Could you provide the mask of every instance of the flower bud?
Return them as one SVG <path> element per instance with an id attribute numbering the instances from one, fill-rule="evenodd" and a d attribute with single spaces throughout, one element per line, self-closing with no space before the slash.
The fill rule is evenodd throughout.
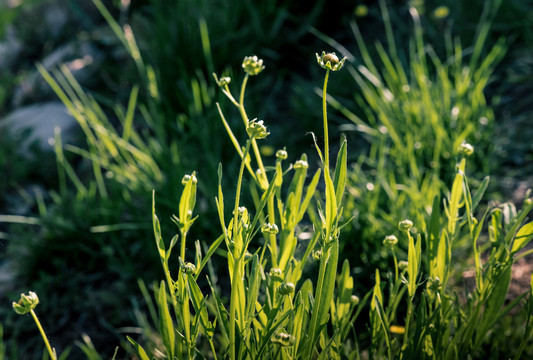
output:
<path id="1" fill-rule="evenodd" d="M 188 181 L 192 179 L 193 183 L 197 184 L 197 179 L 195 175 L 191 175 L 188 174 L 184 175 L 181 181 L 183 185 L 186 185 Z"/>
<path id="2" fill-rule="evenodd" d="M 280 344 L 278 345 L 285 346 L 289 346 L 293 345 L 295 341 L 295 337 L 294 336 L 284 332 L 277 332 L 272 336 L 271 341 L 273 343 Z"/>
<path id="3" fill-rule="evenodd" d="M 320 250 L 316 250 L 318 251 L 313 251 L 312 254 L 313 259 L 318 260 L 320 260 L 322 256 L 322 251 Z"/>
<path id="4" fill-rule="evenodd" d="M 273 281 L 282 282 L 283 280 L 283 273 L 281 269 L 277 268 L 271 268 L 269 274 L 271 278 Z"/>
<path id="5" fill-rule="evenodd" d="M 413 227 L 413 223 L 411 220 L 407 219 L 404 220 L 399 222 L 398 227 L 399 230 L 402 231 L 408 231 Z"/>
<path id="6" fill-rule="evenodd" d="M 14 310 L 17 314 L 22 315 L 29 313 L 32 310 L 37 306 L 39 302 L 39 298 L 35 292 L 29 291 L 28 295 L 22 294 L 21 293 L 21 297 L 18 302 L 13 302 L 12 305 Z"/>
<path id="7" fill-rule="evenodd" d="M 294 292 L 295 290 L 295 286 L 293 283 L 289 282 L 284 282 L 278 287 L 278 291 L 282 296 L 288 295 Z"/>
<path id="8" fill-rule="evenodd" d="M 466 157 L 471 156 L 474 152 L 474 148 L 471 144 L 464 142 L 462 142 L 460 146 L 459 144 L 458 151 L 461 155 L 462 155 Z"/>
<path id="9" fill-rule="evenodd" d="M 246 130 L 248 134 L 251 139 L 263 139 L 267 137 L 270 133 L 268 132 L 266 126 L 262 123 L 264 123 L 263 120 L 257 121 L 257 119 L 254 119 L 249 122 L 247 127 Z"/>
<path id="10" fill-rule="evenodd" d="M 332 53 L 326 53 L 323 51 L 321 56 L 320 57 L 317 53 L 316 55 L 317 61 L 320 66 L 325 69 L 329 69 L 333 71 L 337 71 L 341 69 L 343 67 L 344 63 L 347 58 L 345 56 L 341 61 L 334 52 Z"/>
<path id="11" fill-rule="evenodd" d="M 277 234 L 279 231 L 279 230 L 276 224 L 266 223 L 262 225 L 261 230 L 261 231 L 263 234 L 267 233 L 273 235 Z"/>
<path id="12" fill-rule="evenodd" d="M 194 275 L 196 271 L 196 268 L 194 264 L 189 262 L 188 262 L 181 265 L 181 269 L 184 273 Z"/>
<path id="13" fill-rule="evenodd" d="M 288 155 L 286 150 L 285 149 L 281 149 L 276 152 L 276 157 L 281 160 L 283 160 L 287 159 Z"/>
<path id="14" fill-rule="evenodd" d="M 293 164 L 294 169 L 307 169 L 309 166 L 307 162 L 307 161 L 302 160 L 298 160 Z"/>
<path id="15" fill-rule="evenodd" d="M 440 290 L 442 286 L 442 283 L 439 277 L 437 276 L 437 277 L 428 279 L 427 286 L 428 290 L 433 291 L 431 292 L 436 292 Z"/>
<path id="16" fill-rule="evenodd" d="M 258 74 L 262 71 L 263 71 L 265 67 L 263 64 L 263 60 L 258 58 L 257 56 L 246 56 L 243 61 L 242 66 L 245 72 L 251 76 L 257 75 Z"/>
<path id="17" fill-rule="evenodd" d="M 398 268 L 402 271 L 406 269 L 407 269 L 408 265 L 408 261 L 402 260 L 398 262 Z"/>
<path id="18" fill-rule="evenodd" d="M 219 86 L 224 87 L 228 85 L 231 81 L 231 78 L 229 77 L 221 77 L 218 83 Z"/>
<path id="19" fill-rule="evenodd" d="M 360 300 L 360 298 L 358 296 L 354 295 L 352 295 L 350 301 L 351 299 L 351 303 L 355 305 L 355 306 L 359 304 Z"/>
<path id="20" fill-rule="evenodd" d="M 398 242 L 398 240 L 396 236 L 394 235 L 387 235 L 383 241 L 383 245 L 388 248 L 392 248 L 396 246 Z"/>

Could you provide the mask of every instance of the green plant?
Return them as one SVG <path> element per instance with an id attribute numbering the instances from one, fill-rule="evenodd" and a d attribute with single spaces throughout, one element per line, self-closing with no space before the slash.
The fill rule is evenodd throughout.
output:
<path id="1" fill-rule="evenodd" d="M 391 232 L 398 219 L 411 218 L 420 231 L 425 231 L 432 201 L 436 195 L 444 191 L 451 180 L 450 171 L 459 155 L 458 150 L 460 144 L 465 141 L 476 143 L 476 152 L 470 163 L 475 172 L 488 173 L 492 161 L 494 114 L 485 93 L 495 67 L 505 54 L 505 41 L 501 39 L 487 50 L 486 40 L 499 2 L 488 2 L 479 23 L 474 41 L 470 48 L 463 47 L 459 38 L 453 38 L 450 32 L 444 32 L 445 53 L 443 58 L 426 39 L 421 17 L 414 6 L 409 8 L 413 23 L 413 31 L 407 47 L 398 47 L 394 32 L 394 25 L 385 2 L 380 1 L 386 37 L 386 44 L 377 43 L 375 48 L 370 48 L 354 21 L 351 25 L 357 43 L 358 55 L 347 54 L 352 61 L 346 68 L 359 89 L 348 97 L 328 97 L 330 104 L 355 125 L 349 128 L 361 135 L 361 149 L 367 149 L 359 155 L 348 175 L 348 188 L 353 195 L 345 208 L 349 216 L 354 216 L 353 233 L 362 240 L 344 250 L 364 254 L 361 263 L 370 270 L 374 265 L 387 266 L 382 260 L 383 251 L 376 247 L 375 238 L 382 238 Z M 407 244 L 402 239 L 400 250 L 407 250 Z M 323 36 L 331 45 L 339 46 Z"/>
<path id="2" fill-rule="evenodd" d="M 353 280 L 349 274 L 349 264 L 344 264 L 342 281 L 347 285 L 334 297 L 340 232 L 339 218 L 346 173 L 346 141 L 342 142 L 333 179 L 330 173 L 328 140 L 323 152 L 316 146 L 324 166 L 325 203 L 319 206 L 318 215 L 312 211 L 315 230 L 303 253 L 296 252 L 300 227 L 319 182 L 321 170 L 317 170 L 305 192 L 304 185 L 308 167 L 305 154 L 284 172 L 281 162 L 288 157 L 284 150 L 278 151 L 274 172 L 269 178 L 256 142 L 269 135 L 263 121 L 249 120 L 244 107 L 244 96 L 248 77 L 258 75 L 264 68 L 262 61 L 255 57 L 246 57 L 243 63 L 245 75 L 237 102 L 229 87 L 229 78 L 216 79 L 222 90 L 239 111 L 248 135 L 245 146 L 241 146 L 220 109 L 220 116 L 242 162 L 237 177 L 237 189 L 229 223 L 226 222 L 224 195 L 222 187 L 222 166 L 219 167 L 219 187 L 216 201 L 223 234 L 211 244 L 204 257 L 198 242 L 194 264 L 185 260 L 185 244 L 187 231 L 196 218 L 192 218 L 196 195 L 196 177 L 194 173 L 184 178 L 178 216 L 173 218 L 180 230 L 167 247 L 162 239 L 159 221 L 153 209 L 154 231 L 166 279 L 157 290 L 157 301 L 159 309 L 159 329 L 168 357 L 193 356 L 197 351 L 198 336 L 202 333 L 208 341 L 212 358 L 225 354 L 231 359 L 244 358 L 311 357 L 317 352 L 325 356 L 333 351 L 331 347 L 334 341 L 341 344 L 348 333 L 347 329 L 355 304 L 352 298 Z M 224 294 L 219 292 L 208 276 L 208 281 L 214 300 L 207 300 L 197 283 L 200 273 L 223 241 L 226 245 L 226 257 L 231 286 L 229 297 L 229 310 L 221 300 Z M 303 270 L 311 253 L 320 261 L 317 284 L 314 292 L 311 281 L 302 279 Z M 326 91 L 329 72 L 340 69 L 346 59 L 339 60 L 334 54 L 324 54 L 316 60 L 327 70 L 323 89 Z M 251 179 L 250 190 L 255 208 L 255 216 L 242 205 L 241 194 L 245 167 Z M 180 269 L 177 279 L 173 278 L 169 265 L 170 251 L 181 238 Z M 337 330 L 328 335 L 327 327 L 331 301 L 337 302 L 335 321 Z M 283 186 L 284 178 L 294 168 L 294 175 L 286 191 Z M 325 100 L 323 106 L 324 133 L 329 134 Z M 134 340 L 130 339 L 142 358 L 148 358 L 145 351 Z M 172 321 L 167 303 L 171 304 L 176 320 Z M 256 241 L 260 229 L 263 236 L 263 243 Z M 216 321 L 209 321 L 209 312 L 214 313 Z M 269 261 L 265 256 L 267 248 L 270 254 Z M 194 317 L 190 312 L 190 303 L 194 309 Z M 171 299 L 167 302 L 167 286 Z M 309 329 L 306 333 L 300 333 L 303 328 Z M 252 159 L 252 154 L 255 158 L 256 170 Z M 213 346 L 216 339 L 219 346 Z M 342 329 L 343 336 L 337 333 Z M 295 291 L 300 284 L 300 291 Z"/>
<path id="3" fill-rule="evenodd" d="M 42 326 L 34 310 L 39 303 L 39 299 L 36 293 L 29 291 L 28 295 L 22 294 L 19 301 L 12 304 L 14 310 L 17 314 L 22 315 L 29 313 L 31 314 L 40 333 L 46 346 L 48 353 L 52 360 L 57 360 L 57 355 L 55 349 L 52 349 Z"/>

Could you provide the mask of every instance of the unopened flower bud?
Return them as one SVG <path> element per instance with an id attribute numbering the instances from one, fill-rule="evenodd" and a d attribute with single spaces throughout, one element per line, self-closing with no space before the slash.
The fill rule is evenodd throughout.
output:
<path id="1" fill-rule="evenodd" d="M 323 51 L 321 56 L 320 57 L 317 53 L 316 55 L 317 61 L 320 66 L 325 69 L 329 69 L 333 71 L 337 71 L 341 69 L 343 67 L 344 63 L 347 58 L 345 56 L 344 58 L 340 60 L 334 52 L 332 53 L 326 53 Z"/>
<path id="2" fill-rule="evenodd" d="M 307 169 L 309 165 L 308 165 L 307 161 L 302 160 L 298 160 L 293 164 L 294 169 Z"/>
<path id="3" fill-rule="evenodd" d="M 399 222 L 398 227 L 399 230 L 402 231 L 408 231 L 413 227 L 413 223 L 411 220 L 407 219 L 404 220 Z"/>
<path id="4" fill-rule="evenodd" d="M 287 159 L 288 155 L 286 150 L 283 149 L 282 151 L 281 149 L 276 152 L 276 157 L 281 160 L 283 160 Z"/>
<path id="5" fill-rule="evenodd" d="M 295 286 L 293 283 L 289 282 L 284 282 L 278 287 L 278 291 L 282 296 L 288 295 L 294 292 L 295 290 Z"/>
<path id="6" fill-rule="evenodd" d="M 183 185 L 186 185 L 188 181 L 192 179 L 193 183 L 197 184 L 197 179 L 195 175 L 191 175 L 188 174 L 184 175 L 181 181 Z"/>
<path id="7" fill-rule="evenodd" d="M 271 278 L 273 281 L 282 282 L 283 280 L 283 273 L 281 269 L 277 268 L 271 268 L 269 274 Z"/>
<path id="8" fill-rule="evenodd" d="M 438 276 L 434 278 L 429 278 L 427 284 L 427 288 L 431 291 L 436 292 L 440 290 L 442 286 L 442 283 L 439 277 Z"/>
<path id="9" fill-rule="evenodd" d="M 18 302 L 13 302 L 12 305 L 14 310 L 17 314 L 22 315 L 29 313 L 32 310 L 37 306 L 39 302 L 39 298 L 35 292 L 29 291 L 28 295 L 22 294 L 21 293 L 21 297 Z"/>
<path id="10" fill-rule="evenodd" d="M 358 305 L 360 301 L 360 298 L 358 296 L 354 295 L 352 295 L 350 301 L 351 299 L 351 303 L 355 305 Z"/>
<path id="11" fill-rule="evenodd" d="M 318 251 L 313 251 L 312 254 L 313 259 L 318 260 L 320 260 L 322 256 L 322 251 L 320 250 L 316 250 Z"/>
<path id="12" fill-rule="evenodd" d="M 257 121 L 257 119 L 254 119 L 249 122 L 247 127 L 246 130 L 248 134 L 251 139 L 263 139 L 267 137 L 270 133 L 268 132 L 263 120 Z"/>
<path id="13" fill-rule="evenodd" d="M 279 231 L 279 230 L 276 224 L 266 223 L 264 224 L 263 224 L 261 228 L 261 232 L 264 234 L 266 233 L 274 235 L 278 233 Z"/>
<path id="14" fill-rule="evenodd" d="M 394 235 L 387 235 L 383 241 L 383 245 L 388 248 L 392 248 L 396 246 L 398 242 L 398 240 L 396 236 Z"/>
<path id="15" fill-rule="evenodd" d="M 402 260 L 398 262 L 398 268 L 403 271 L 403 270 L 407 269 L 408 265 L 408 261 Z"/>
<path id="16" fill-rule="evenodd" d="M 192 263 L 188 262 L 183 264 L 182 263 L 181 269 L 184 273 L 194 275 L 196 271 L 196 268 L 194 264 Z"/>
<path id="17" fill-rule="evenodd" d="M 257 56 L 246 56 L 243 61 L 242 66 L 245 72 L 251 76 L 257 75 L 258 74 L 262 71 L 263 71 L 265 67 L 263 64 L 263 60 L 258 58 Z"/>
<path id="18" fill-rule="evenodd" d="M 231 78 L 229 77 L 221 77 L 218 83 L 219 86 L 224 87 L 228 85 L 231 81 Z"/>
<path id="19" fill-rule="evenodd" d="M 472 155 L 474 152 L 474 148 L 471 144 L 464 142 L 459 145 L 458 152 L 462 155 L 467 157 Z"/>

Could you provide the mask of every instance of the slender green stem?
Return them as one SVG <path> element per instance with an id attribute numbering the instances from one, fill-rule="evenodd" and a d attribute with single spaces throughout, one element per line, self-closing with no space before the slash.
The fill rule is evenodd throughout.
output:
<path id="1" fill-rule="evenodd" d="M 251 139 L 252 146 L 255 157 L 261 174 L 259 175 L 258 180 L 260 188 L 264 190 L 268 189 L 268 180 L 266 176 L 266 172 L 263 164 L 262 159 L 257 143 L 255 139 Z M 249 77 L 248 73 L 243 80 L 239 100 L 239 110 L 242 118 L 246 127 L 248 126 L 249 120 L 244 107 L 244 95 L 247 83 Z"/>
<path id="2" fill-rule="evenodd" d="M 248 155 L 250 146 L 250 140 L 247 140 L 245 149 L 241 163 L 238 179 L 235 202 L 234 210 L 233 235 L 234 237 L 236 235 L 238 220 L 238 211 L 240 199 L 240 194 L 242 185 L 242 181 L 244 169 L 245 160 Z"/>
<path id="3" fill-rule="evenodd" d="M 56 354 L 54 350 L 52 350 L 51 346 L 44 330 L 33 309 L 30 310 L 30 311 L 35 322 L 42 336 L 43 340 L 44 341 L 48 352 L 52 360 L 56 360 L 57 358 Z"/>
<path id="4" fill-rule="evenodd" d="M 405 329 L 404 333 L 403 344 L 404 347 L 407 347 L 408 340 L 409 338 L 408 337 L 410 322 L 413 309 L 412 310 L 413 302 L 413 297 L 411 297 L 409 302 L 408 305 L 407 313 L 407 317 L 405 325 Z"/>
<path id="5" fill-rule="evenodd" d="M 277 260 L 278 252 L 277 248 L 276 235 L 274 234 L 269 234 L 269 238 L 270 248 L 271 253 L 272 267 L 277 268 L 278 266 L 278 258 Z M 275 216 L 274 197 L 270 196 L 268 200 L 267 207 L 268 205 L 268 222 L 271 223 L 275 223 Z"/>
<path id="6" fill-rule="evenodd" d="M 327 87 L 329 76 L 330 71 L 331 70 L 327 69 L 324 81 L 323 92 L 323 115 L 324 137 L 324 162 L 325 168 L 329 168 L 329 136 L 328 132 L 327 109 Z"/>

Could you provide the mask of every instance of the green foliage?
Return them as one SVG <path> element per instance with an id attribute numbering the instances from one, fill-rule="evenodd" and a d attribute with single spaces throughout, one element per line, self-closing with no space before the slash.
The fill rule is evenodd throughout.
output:
<path id="1" fill-rule="evenodd" d="M 357 55 L 347 54 L 350 60 L 346 67 L 358 89 L 348 98 L 329 98 L 331 105 L 354 123 L 352 128 L 362 137 L 360 148 L 365 149 L 349 171 L 347 183 L 351 196 L 345 207 L 347 216 L 354 216 L 353 231 L 362 240 L 345 250 L 365 254 L 361 261 L 365 266 L 384 265 L 381 260 L 383 253 L 376 248 L 376 238 L 382 238 L 391 233 L 396 222 L 405 218 L 411 218 L 421 232 L 426 231 L 429 225 L 426 220 L 431 212 L 433 199 L 446 191 L 451 178 L 449 174 L 459 156 L 459 145 L 465 141 L 476 144 L 476 152 L 472 160 L 475 171 L 487 172 L 491 165 L 494 121 L 493 111 L 485 95 L 493 70 L 505 54 L 505 42 L 501 39 L 489 48 L 486 39 L 498 5 L 487 1 L 487 8 L 480 20 L 470 54 L 463 47 L 459 38 L 453 38 L 450 32 L 444 32 L 439 40 L 446 46 L 442 55 L 426 39 L 421 16 L 415 7 L 408 8 L 414 25 L 407 46 L 399 46 L 393 30 L 394 25 L 386 3 L 381 1 L 381 8 L 386 38 L 385 45 L 379 42 L 372 48 L 362 35 L 356 22 L 351 23 L 358 50 Z M 408 243 L 401 241 L 402 249 L 408 249 Z"/>

